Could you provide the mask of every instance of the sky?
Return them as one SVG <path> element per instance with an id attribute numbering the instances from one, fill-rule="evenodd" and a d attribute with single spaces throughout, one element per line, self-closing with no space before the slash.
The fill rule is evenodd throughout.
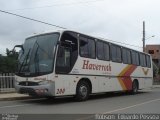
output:
<path id="1" fill-rule="evenodd" d="M 142 51 L 142 45 L 143 21 L 145 21 L 146 29 L 146 44 L 160 44 L 160 6 L 160 0 L 10 0 L 9 2 L 5 0 L 0 0 L 0 10 L 2 10 L 10 12 L 27 17 L 35 19 L 56 25 L 64 27 L 70 30 L 72 30 L 93 36 L 107 39 L 132 45 L 135 46 L 126 46 L 137 50 Z M 30 36 L 48 31 L 53 31 L 61 29 L 44 24 L 28 20 L 0 12 L 0 54 L 5 55 L 7 48 L 11 50 L 15 45 L 23 44 L 25 39 Z M 156 37 L 150 37 L 154 35 Z"/>

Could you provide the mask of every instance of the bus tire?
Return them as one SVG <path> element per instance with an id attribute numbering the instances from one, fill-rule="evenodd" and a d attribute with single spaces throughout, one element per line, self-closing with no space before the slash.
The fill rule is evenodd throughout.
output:
<path id="1" fill-rule="evenodd" d="M 90 87 L 88 83 L 84 81 L 80 81 L 77 86 L 76 90 L 76 94 L 75 99 L 78 101 L 84 101 L 88 99 L 89 97 L 90 91 Z"/>
<path id="2" fill-rule="evenodd" d="M 138 93 L 138 85 L 137 81 L 134 80 L 132 84 L 132 88 L 131 92 L 133 95 Z"/>

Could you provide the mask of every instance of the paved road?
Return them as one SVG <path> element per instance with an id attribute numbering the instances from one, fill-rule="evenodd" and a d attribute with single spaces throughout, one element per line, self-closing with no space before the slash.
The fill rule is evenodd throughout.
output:
<path id="1" fill-rule="evenodd" d="M 131 95 L 123 93 L 114 93 L 99 95 L 93 95 L 88 101 L 82 102 L 75 102 L 73 98 L 72 97 L 62 98 L 58 98 L 54 100 L 41 99 L 31 100 L 27 100 L 7 101 L 0 101 L 0 113 L 25 114 L 83 114 L 110 113 L 110 114 L 117 113 L 160 113 L 160 88 L 154 88 L 154 89 L 142 91 L 135 95 Z"/>

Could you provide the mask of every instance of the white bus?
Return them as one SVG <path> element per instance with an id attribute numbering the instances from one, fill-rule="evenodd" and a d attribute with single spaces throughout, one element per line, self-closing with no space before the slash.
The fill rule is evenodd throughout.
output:
<path id="1" fill-rule="evenodd" d="M 36 35 L 26 39 L 23 45 L 18 45 L 14 47 L 20 47 L 22 48 L 19 54 L 18 62 L 18 70 L 15 77 L 15 87 L 18 93 L 40 96 L 48 97 L 53 96 L 60 96 L 73 95 L 77 100 L 82 101 L 87 100 L 90 94 L 106 92 L 119 91 L 128 91 L 133 93 L 133 94 L 137 93 L 139 89 L 147 88 L 152 86 L 152 79 L 153 73 L 151 61 L 151 56 L 145 53 L 139 52 L 132 49 L 121 46 L 114 43 L 108 42 L 104 40 L 76 32 L 67 30 L 66 30 Z"/>

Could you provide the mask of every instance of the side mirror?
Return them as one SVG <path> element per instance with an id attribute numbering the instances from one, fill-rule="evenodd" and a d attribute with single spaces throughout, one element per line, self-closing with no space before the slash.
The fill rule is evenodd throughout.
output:
<path id="1" fill-rule="evenodd" d="M 21 48 L 23 53 L 24 53 L 24 50 L 23 45 L 15 45 L 12 51 L 15 51 L 16 46 L 17 47 Z"/>

